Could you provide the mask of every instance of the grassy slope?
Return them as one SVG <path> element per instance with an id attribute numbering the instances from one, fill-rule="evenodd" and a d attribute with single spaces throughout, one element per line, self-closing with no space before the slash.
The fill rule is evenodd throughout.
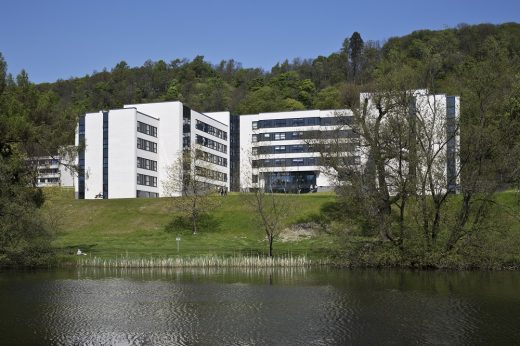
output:
<path id="1" fill-rule="evenodd" d="M 54 245 L 64 253 L 73 253 L 79 248 L 93 255 L 104 257 L 113 257 L 127 254 L 131 256 L 169 256 L 177 254 L 177 246 L 176 237 L 180 234 L 164 232 L 164 226 L 172 219 L 171 200 L 167 198 L 155 199 L 84 200 L 74 200 L 71 191 L 55 190 L 47 190 L 48 200 L 44 211 L 50 212 L 59 229 Z M 201 232 L 196 235 L 185 232 L 181 234 L 180 255 L 191 255 L 214 254 L 220 255 L 244 253 L 265 253 L 267 243 L 259 225 L 255 224 L 250 211 L 245 207 L 242 195 L 231 194 L 223 198 L 223 204 L 214 214 L 220 222 L 219 230 L 209 232 Z M 330 236 L 322 235 L 314 238 L 291 242 L 275 242 L 275 253 L 307 254 L 311 256 L 326 255 L 328 250 L 335 242 Z M 290 195 L 298 207 L 298 215 L 302 216 L 317 211 L 323 203 L 334 199 L 333 195 L 328 194 Z"/>

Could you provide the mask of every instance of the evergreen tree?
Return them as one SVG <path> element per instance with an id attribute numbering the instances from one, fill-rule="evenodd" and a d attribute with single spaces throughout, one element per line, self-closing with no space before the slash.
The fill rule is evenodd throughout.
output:
<path id="1" fill-rule="evenodd" d="M 363 40 L 358 32 L 354 32 L 351 37 L 349 41 L 349 47 L 348 47 L 351 65 L 352 75 L 353 80 L 356 81 L 359 71 L 361 67 L 361 58 L 364 44 Z"/>

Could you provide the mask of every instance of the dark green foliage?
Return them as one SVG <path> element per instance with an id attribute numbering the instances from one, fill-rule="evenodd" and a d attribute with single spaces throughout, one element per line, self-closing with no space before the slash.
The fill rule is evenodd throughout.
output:
<path id="1" fill-rule="evenodd" d="M 358 32 L 354 32 L 351 37 L 349 41 L 349 45 L 348 49 L 351 65 L 352 72 L 352 76 L 355 81 L 359 74 L 359 71 L 361 67 L 361 61 L 363 50 L 364 42 L 361 36 Z"/>
<path id="2" fill-rule="evenodd" d="M 57 153 L 58 146 L 69 142 L 73 137 L 74 122 L 65 115 L 66 109 L 58 109 L 58 97 L 51 91 L 41 91 L 29 81 L 28 74 L 24 70 L 14 80 L 5 74 L 6 65 L 0 54 L 0 218 L 0 266 L 25 265 L 41 265 L 49 262 L 52 258 L 50 247 L 51 236 L 40 210 L 44 202 L 44 196 L 41 190 L 35 186 L 35 171 L 27 162 L 27 158 L 39 155 L 52 155 Z"/>

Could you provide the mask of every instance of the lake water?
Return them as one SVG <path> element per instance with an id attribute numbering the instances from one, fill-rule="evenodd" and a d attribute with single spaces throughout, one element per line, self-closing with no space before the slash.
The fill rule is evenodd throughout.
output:
<path id="1" fill-rule="evenodd" d="M 429 345 L 478 345 L 520 344 L 520 272 L 421 272 L 380 270 L 285 269 L 243 270 L 238 269 L 130 270 L 109 270 L 88 268 L 37 272 L 0 272 L 0 345 L 7 345 L 251 345 Z"/>

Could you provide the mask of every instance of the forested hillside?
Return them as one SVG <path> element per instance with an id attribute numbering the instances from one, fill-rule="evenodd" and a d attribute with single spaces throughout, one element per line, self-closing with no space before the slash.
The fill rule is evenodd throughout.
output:
<path id="1" fill-rule="evenodd" d="M 221 111 L 228 110 L 235 114 L 304 109 L 327 109 L 344 107 L 357 98 L 356 93 L 358 89 L 371 90 L 371 84 L 378 73 L 384 73 L 386 63 L 390 61 L 405 65 L 414 70 L 424 70 L 423 78 L 433 79 L 435 83 L 418 78 L 416 87 L 434 86 L 435 92 L 462 94 L 459 83 L 461 76 L 467 75 L 467 66 L 485 58 L 489 49 L 495 49 L 503 55 L 503 61 L 510 69 L 505 77 L 509 79 L 520 69 L 520 24 L 509 23 L 500 25 L 483 24 L 474 26 L 460 25 L 456 28 L 438 31 L 422 30 L 403 37 L 392 38 L 384 43 L 370 41 L 364 42 L 360 34 L 356 32 L 339 44 L 338 51 L 327 56 L 319 56 L 313 59 L 295 59 L 276 64 L 269 72 L 258 68 L 243 68 L 239 62 L 229 60 L 214 64 L 205 60 L 203 56 L 197 56 L 193 60 L 177 59 L 170 61 L 147 61 L 140 67 L 131 67 L 123 60 L 111 69 L 81 77 L 38 86 L 39 90 L 52 92 L 59 97 L 62 108 L 67 108 L 76 114 L 103 109 L 120 107 L 126 103 L 179 100 L 199 111 Z"/>

